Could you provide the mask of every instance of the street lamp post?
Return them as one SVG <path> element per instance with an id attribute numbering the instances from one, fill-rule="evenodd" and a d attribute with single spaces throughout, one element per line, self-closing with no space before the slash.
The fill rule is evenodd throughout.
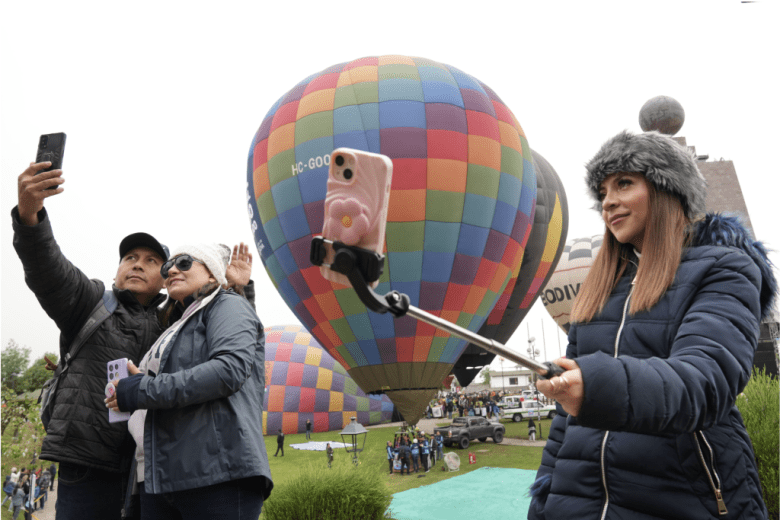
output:
<path id="1" fill-rule="evenodd" d="M 539 392 L 536 383 L 538 379 L 537 374 L 534 374 L 534 388 L 536 401 L 537 411 L 537 415 L 539 423 L 539 438 L 543 440 L 543 432 L 541 424 L 541 413 L 538 407 L 539 405 L 538 396 Z M 528 341 L 529 345 L 527 351 L 535 362 L 537 356 L 541 353 L 539 350 L 535 348 L 535 337 L 529 337 Z"/>
<path id="2" fill-rule="evenodd" d="M 351 422 L 340 432 L 347 454 L 352 453 L 353 457 L 352 461 L 357 467 L 358 463 L 358 453 L 363 451 L 368 431 L 359 423 L 358 424 L 355 417 L 351 417 Z M 362 434 L 362 444 L 360 441 L 360 437 Z"/>
<path id="3" fill-rule="evenodd" d="M 505 395 L 506 394 L 505 387 L 504 365 L 504 357 L 499 357 L 502 370 L 502 391 Z"/>

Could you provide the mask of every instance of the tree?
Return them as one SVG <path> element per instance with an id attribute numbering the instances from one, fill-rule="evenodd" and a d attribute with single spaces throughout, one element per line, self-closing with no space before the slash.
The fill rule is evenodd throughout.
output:
<path id="1" fill-rule="evenodd" d="M 491 379 L 490 370 L 489 366 L 485 366 L 481 372 L 480 373 L 483 379 L 483 383 L 489 386 L 491 382 Z"/>
<path id="2" fill-rule="evenodd" d="M 40 417 L 40 406 L 35 399 L 24 399 L 8 388 L 2 388 L 2 407 L 0 436 L 2 436 L 2 447 L 3 459 L 12 460 L 25 455 L 34 451 L 40 452 L 40 445 L 45 433 Z M 3 435 L 9 425 L 14 434 L 7 436 Z"/>
<path id="3" fill-rule="evenodd" d="M 12 339 L 10 339 L 7 345 L 1 352 L 2 360 L 1 368 L 2 376 L 2 386 L 14 390 L 17 394 L 25 391 L 18 388 L 19 379 L 22 375 L 29 364 L 30 348 L 21 346 Z"/>
<path id="4" fill-rule="evenodd" d="M 42 388 L 44 383 L 53 376 L 53 372 L 46 369 L 46 363 L 44 356 L 51 360 L 55 365 L 58 361 L 58 357 L 52 353 L 48 353 L 35 360 L 32 364 L 20 377 L 18 383 L 18 390 L 22 392 L 30 392 L 38 390 Z"/>

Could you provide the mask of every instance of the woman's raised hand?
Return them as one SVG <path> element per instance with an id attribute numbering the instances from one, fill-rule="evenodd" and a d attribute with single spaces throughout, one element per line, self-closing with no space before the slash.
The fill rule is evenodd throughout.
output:
<path id="1" fill-rule="evenodd" d="M 575 417 L 578 415 L 584 399 L 584 385 L 582 377 L 582 373 L 575 361 L 564 358 L 559 358 L 553 362 L 567 370 L 562 374 L 547 380 L 538 380 L 536 384 L 537 389 L 547 397 L 556 400 L 564 409 L 568 414 Z"/>
<path id="2" fill-rule="evenodd" d="M 234 246 L 230 263 L 227 268 L 226 273 L 226 278 L 230 286 L 244 286 L 248 284 L 251 278 L 252 262 L 252 255 L 249 251 L 249 247 L 242 242 L 238 245 Z"/>

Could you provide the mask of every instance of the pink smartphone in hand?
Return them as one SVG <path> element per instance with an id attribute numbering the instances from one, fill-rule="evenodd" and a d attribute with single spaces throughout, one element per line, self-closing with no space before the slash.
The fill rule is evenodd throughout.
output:
<path id="1" fill-rule="evenodd" d="M 375 251 L 383 253 L 389 198 L 392 178 L 392 161 L 383 155 L 346 148 L 337 148 L 331 155 L 324 208 L 325 214 L 322 234 L 324 239 Z M 351 286 L 347 277 L 324 266 L 319 268 L 324 278 L 336 283 Z M 327 247 L 327 252 L 324 262 L 330 265 L 333 261 L 334 253 L 332 247 Z M 376 288 L 378 281 L 370 285 Z"/>

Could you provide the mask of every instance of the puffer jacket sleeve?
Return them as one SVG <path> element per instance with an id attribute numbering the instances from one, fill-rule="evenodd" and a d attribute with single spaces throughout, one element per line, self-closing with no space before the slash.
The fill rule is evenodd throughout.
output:
<path id="1" fill-rule="evenodd" d="M 90 279 L 64 256 L 55 240 L 49 218 L 45 209 L 38 213 L 39 223 L 34 226 L 26 226 L 19 220 L 18 207 L 12 209 L 12 220 L 14 232 L 13 245 L 23 265 L 26 283 L 35 295 L 45 312 L 55 323 L 62 333 L 61 346 L 67 346 L 78 332 L 103 294 L 105 288 L 102 282 Z"/>
<path id="2" fill-rule="evenodd" d="M 147 409 L 160 409 L 178 407 L 201 403 L 231 395 L 239 391 L 246 380 L 251 377 L 258 347 L 258 336 L 262 336 L 260 320 L 244 297 L 231 293 L 223 293 L 209 305 L 206 331 L 209 359 L 205 362 L 184 370 L 173 373 L 159 373 L 155 377 L 143 376 L 139 384 L 137 407 Z M 259 385 L 264 387 L 264 380 Z"/>
<path id="3" fill-rule="evenodd" d="M 577 358 L 585 385 L 585 398 L 577 419 L 579 424 L 595 428 L 643 433 L 685 433 L 708 428 L 723 419 L 748 381 L 758 338 L 760 309 L 759 292 L 761 277 L 758 267 L 747 255 L 735 249 L 719 248 L 719 252 L 709 268 L 704 270 L 700 280 L 684 281 L 695 284 L 696 289 L 689 306 L 683 315 L 667 359 L 655 357 L 644 359 L 622 356 L 615 358 L 601 352 Z"/>

